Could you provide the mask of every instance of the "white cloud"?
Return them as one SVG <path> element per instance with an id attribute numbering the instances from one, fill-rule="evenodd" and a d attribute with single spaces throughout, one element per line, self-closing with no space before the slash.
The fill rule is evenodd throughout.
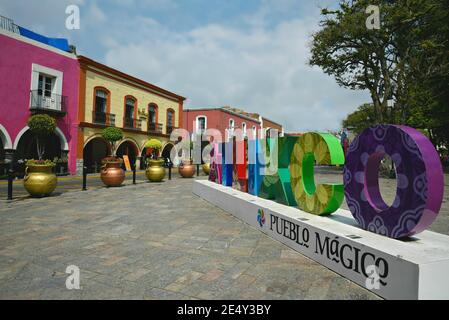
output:
<path id="1" fill-rule="evenodd" d="M 65 31 L 65 6 L 75 0 L 56 1 L 52 0 L 30 1 L 25 11 L 17 1 L 0 2 L 0 12 L 15 19 L 18 23 L 49 36 L 56 36 L 55 30 L 60 30 L 77 46 L 78 52 L 187 97 L 186 107 L 203 107 L 231 105 L 262 114 L 285 125 L 290 131 L 337 129 L 346 115 L 362 103 L 370 100 L 367 93 L 339 88 L 335 81 L 320 70 L 307 65 L 310 35 L 318 26 L 318 7 L 313 3 L 327 3 L 331 0 L 318 0 L 302 3 L 299 10 L 297 0 L 264 0 L 259 8 L 249 15 L 233 17 L 237 24 L 216 21 L 188 30 L 182 28 L 170 29 L 164 22 L 163 15 L 157 14 L 151 8 L 174 8 L 179 4 L 172 0 L 144 0 L 84 1 L 81 12 L 81 30 L 74 32 Z M 139 14 L 132 14 L 129 10 L 138 8 Z M 186 17 L 173 9 L 179 17 Z"/>
<path id="2" fill-rule="evenodd" d="M 249 111 L 258 112 L 286 126 L 287 130 L 295 131 L 337 129 L 345 115 L 367 100 L 366 93 L 350 91 L 338 87 L 334 81 L 317 68 L 311 68 L 307 63 L 309 52 L 307 45 L 311 33 L 316 26 L 305 20 L 296 19 L 278 24 L 274 29 L 268 29 L 259 24 L 246 29 L 234 28 L 217 24 L 206 25 L 186 32 L 172 32 L 159 25 L 149 26 L 139 34 L 146 34 L 143 38 L 109 48 L 106 55 L 106 63 L 187 97 L 186 107 L 191 108 L 230 105 L 243 108 Z M 126 35 L 131 30 L 124 30 Z"/>
<path id="3" fill-rule="evenodd" d="M 107 18 L 102 8 L 101 8 L 96 5 L 98 4 L 92 3 L 89 8 L 88 11 L 88 19 L 92 19 L 94 21 L 101 23 L 105 22 L 107 19 Z"/>

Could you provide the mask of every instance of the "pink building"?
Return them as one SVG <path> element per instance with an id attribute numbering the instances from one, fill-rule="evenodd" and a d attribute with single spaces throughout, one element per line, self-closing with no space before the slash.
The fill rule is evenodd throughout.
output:
<path id="1" fill-rule="evenodd" d="M 244 137 L 253 138 L 262 136 L 264 138 L 270 129 L 277 129 L 280 135 L 283 135 L 283 126 L 276 123 L 263 117 L 256 113 L 249 113 L 239 109 L 230 107 L 222 107 L 220 108 L 192 109 L 185 109 L 183 112 L 183 120 L 184 128 L 195 136 L 197 134 L 204 133 L 205 130 L 210 129 L 216 129 L 220 131 L 222 139 L 222 141 L 228 141 L 228 137 L 235 135 L 236 129 L 240 129 L 242 132 Z"/>
<path id="2" fill-rule="evenodd" d="M 76 169 L 78 89 L 79 77 L 79 67 L 76 55 L 61 49 L 57 44 L 51 46 L 51 43 L 64 43 L 65 39 L 49 39 L 14 25 L 9 21 L 10 28 L 0 28 L 0 160 L 4 165 L 13 159 L 17 165 L 19 172 L 21 160 L 36 158 L 36 141 L 26 125 L 30 115 L 37 113 L 46 113 L 54 117 L 57 121 L 57 129 L 55 134 L 46 141 L 46 151 L 44 158 L 53 160 L 57 158 L 60 165 L 58 171 L 67 170 L 71 173 L 75 173 Z M 44 43 L 45 38 L 50 44 Z"/>
<path id="3" fill-rule="evenodd" d="M 220 131 L 222 139 L 222 141 L 227 141 L 228 137 L 237 129 L 241 129 L 244 135 L 251 137 L 253 133 L 257 133 L 260 129 L 260 123 L 258 119 L 254 118 L 249 115 L 245 115 L 234 111 L 230 108 L 225 107 L 221 108 L 195 109 L 187 109 L 183 111 L 183 119 L 184 129 L 185 129 L 194 135 L 203 133 L 208 129 L 216 129 Z"/>

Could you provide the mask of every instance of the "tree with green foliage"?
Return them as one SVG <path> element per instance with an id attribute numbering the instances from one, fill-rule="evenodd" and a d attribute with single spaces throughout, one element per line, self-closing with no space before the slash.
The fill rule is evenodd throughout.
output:
<path id="1" fill-rule="evenodd" d="M 420 128 L 426 128 L 430 138 L 435 145 L 449 147 L 449 141 L 449 22 L 449 0 L 429 0 L 425 2 L 429 8 L 428 13 L 424 15 L 414 33 L 409 36 L 418 39 L 420 45 L 415 47 L 411 52 L 412 58 L 409 64 L 410 68 L 408 83 L 409 87 L 408 95 L 409 99 L 409 111 L 406 118 L 406 123 L 412 126 Z"/>
<path id="2" fill-rule="evenodd" d="M 145 145 L 145 148 L 151 149 L 152 153 L 151 156 L 153 160 L 157 160 L 159 155 L 159 152 L 162 148 L 162 143 L 160 140 L 156 139 L 151 139 L 147 141 Z"/>
<path id="3" fill-rule="evenodd" d="M 50 116 L 46 114 L 38 114 L 30 117 L 28 121 L 28 125 L 29 129 L 36 137 L 36 144 L 37 148 L 38 160 L 41 161 L 45 153 L 45 138 L 55 133 L 56 127 L 56 123 L 55 119 Z"/>
<path id="4" fill-rule="evenodd" d="M 430 130 L 433 143 L 448 144 L 449 98 L 448 92 L 449 60 L 449 9 L 449 0 L 366 0 L 350 1 L 340 1 L 338 8 L 334 10 L 322 9 L 321 29 L 313 35 L 310 64 L 321 67 L 326 73 L 334 77 L 339 85 L 354 90 L 368 90 L 371 96 L 375 123 L 409 124 L 418 128 Z M 368 29 L 365 22 L 369 15 L 365 9 L 370 5 L 378 5 L 380 9 L 380 29 Z M 345 120 L 350 122 L 358 118 L 362 110 L 358 110 Z M 387 106 L 389 100 L 395 101 L 392 107 Z"/>
<path id="5" fill-rule="evenodd" d="M 401 76 L 400 57 L 394 45 L 394 38 L 390 37 L 392 27 L 391 16 L 394 6 L 385 2 L 381 10 L 382 27 L 378 30 L 369 30 L 366 26 L 366 20 L 368 16 L 365 12 L 366 8 L 372 4 L 376 5 L 380 1 L 363 0 L 361 1 L 341 1 L 338 10 L 322 9 L 321 13 L 324 18 L 320 24 L 321 30 L 313 35 L 310 64 L 321 67 L 325 73 L 334 77 L 339 85 L 354 90 L 368 90 L 371 96 L 377 121 L 382 122 L 386 120 L 387 101 L 392 98 L 394 87 L 393 79 Z"/>
<path id="6" fill-rule="evenodd" d="M 123 133 L 121 129 L 114 127 L 109 127 L 102 130 L 102 137 L 107 141 L 110 143 L 111 149 L 112 157 L 116 157 L 116 142 L 122 140 L 123 138 Z"/>
<path id="7" fill-rule="evenodd" d="M 372 104 L 363 104 L 355 111 L 349 115 L 347 117 L 342 123 L 343 127 L 348 129 L 358 135 L 365 129 L 376 124 L 375 112 Z"/>

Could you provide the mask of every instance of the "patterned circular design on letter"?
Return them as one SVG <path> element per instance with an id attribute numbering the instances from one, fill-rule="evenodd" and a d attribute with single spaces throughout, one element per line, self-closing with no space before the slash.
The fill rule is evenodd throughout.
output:
<path id="1" fill-rule="evenodd" d="M 367 230 L 394 238 L 400 238 L 414 235 L 425 230 L 435 219 L 441 207 L 444 186 L 442 166 L 438 154 L 429 140 L 418 131 L 410 127 L 394 125 L 381 125 L 365 130 L 358 136 L 354 145 L 349 148 L 344 171 L 345 196 L 349 209 L 361 227 Z M 380 163 L 385 155 L 389 155 L 395 164 L 398 181 L 395 200 L 392 206 L 388 207 L 383 200 L 380 193 L 378 181 L 378 172 Z"/>
<path id="2" fill-rule="evenodd" d="M 343 184 L 319 184 L 315 186 L 314 177 L 314 168 L 315 162 L 319 165 L 340 165 L 344 163 L 344 156 L 342 148 L 337 138 L 327 133 L 307 133 L 297 139 L 291 155 L 290 169 L 291 179 L 291 185 L 294 196 L 299 208 L 304 211 L 318 215 L 329 215 L 339 208 L 343 200 Z"/>

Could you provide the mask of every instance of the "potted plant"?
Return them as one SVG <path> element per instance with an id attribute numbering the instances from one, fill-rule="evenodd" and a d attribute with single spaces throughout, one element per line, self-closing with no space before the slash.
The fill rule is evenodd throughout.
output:
<path id="1" fill-rule="evenodd" d="M 203 171 L 205 175 L 209 175 L 210 173 L 210 162 L 205 162 L 202 166 Z"/>
<path id="2" fill-rule="evenodd" d="M 190 144 L 189 149 L 190 147 L 190 158 L 181 160 L 178 170 L 179 174 L 184 178 L 192 178 L 195 174 L 195 168 L 193 164 L 192 158 L 191 158 L 193 146 L 193 142 L 191 140 Z"/>
<path id="3" fill-rule="evenodd" d="M 149 181 L 154 182 L 159 182 L 163 180 L 165 176 L 165 169 L 163 166 L 164 160 L 159 158 L 159 154 L 162 147 L 162 142 L 157 139 L 151 139 L 146 142 L 145 147 L 146 148 L 151 150 L 151 156 L 148 162 L 148 166 L 146 170 L 146 175 Z"/>
<path id="4" fill-rule="evenodd" d="M 39 197 L 48 196 L 55 190 L 57 183 L 57 178 L 53 171 L 55 164 L 50 160 L 42 160 L 45 153 L 45 143 L 44 139 L 54 133 L 56 129 L 56 123 L 55 119 L 45 114 L 38 114 L 30 117 L 28 121 L 29 130 L 36 136 L 36 142 L 38 158 L 37 160 L 34 159 L 26 161 L 25 175 L 23 180 L 24 186 L 28 193 L 32 196 Z"/>
<path id="5" fill-rule="evenodd" d="M 101 179 L 106 186 L 111 187 L 116 187 L 121 186 L 125 178 L 125 173 L 121 166 L 124 161 L 120 158 L 116 157 L 116 142 L 123 139 L 123 135 L 122 131 L 118 128 L 114 127 L 109 127 L 102 130 L 102 136 L 110 145 L 111 155 L 103 159 L 102 160 L 102 164 L 100 174 Z"/>

